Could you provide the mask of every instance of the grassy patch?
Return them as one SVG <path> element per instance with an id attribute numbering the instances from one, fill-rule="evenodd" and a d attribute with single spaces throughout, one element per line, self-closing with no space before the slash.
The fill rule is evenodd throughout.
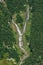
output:
<path id="1" fill-rule="evenodd" d="M 1 59 L 3 60 L 0 60 L 0 65 L 13 65 L 12 61 L 10 61 L 10 62 L 5 59 Z"/>

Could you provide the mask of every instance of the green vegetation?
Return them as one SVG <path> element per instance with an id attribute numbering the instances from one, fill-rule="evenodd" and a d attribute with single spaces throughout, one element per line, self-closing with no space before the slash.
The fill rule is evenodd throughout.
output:
<path id="1" fill-rule="evenodd" d="M 11 60 L 11 62 L 10 62 L 4 59 L 2 60 L 0 60 L 0 65 L 14 65 Z"/>
<path id="2" fill-rule="evenodd" d="M 31 28 L 30 39 L 30 45 L 29 45 L 31 53 L 30 57 L 26 59 L 24 63 L 21 65 L 43 65 L 43 0 L 29 0 L 33 2 L 30 2 L 32 7 L 33 7 L 32 10 L 32 15 L 33 13 L 32 18 Z"/>
<path id="3" fill-rule="evenodd" d="M 14 58 L 16 60 L 17 63 L 19 61 L 19 55 L 15 49 L 13 49 L 13 45 L 15 45 L 16 41 L 15 37 L 12 30 L 9 25 L 8 22 L 11 22 L 11 17 L 9 12 L 8 9 L 6 7 L 4 7 L 4 4 L 0 3 L 0 65 L 2 65 L 2 63 L 1 62 L 3 62 L 4 61 L 4 58 L 6 60 L 6 58 Z M 7 60 L 6 63 L 4 64 L 3 65 L 5 65 L 6 64 L 6 65 L 12 65 L 11 62 L 8 62 L 9 64 L 6 64 L 7 63 Z"/>
<path id="4" fill-rule="evenodd" d="M 12 61 L 8 61 L 5 59 L 10 58 L 16 59 L 15 60 L 16 64 L 15 65 L 20 65 L 18 63 L 20 60 L 20 56 L 24 55 L 23 54 L 23 53 L 18 46 L 18 35 L 15 34 L 17 34 L 16 29 L 13 29 L 12 22 L 11 24 L 12 20 L 12 16 L 14 15 L 14 17 L 16 13 L 16 21 L 15 22 L 19 25 L 18 23 L 20 23 L 20 27 L 22 27 L 24 25 L 25 19 L 25 17 L 26 13 L 25 15 L 26 7 L 27 6 L 23 6 L 27 4 L 26 1 L 27 0 L 19 0 L 21 1 L 15 0 L 3 0 L 6 2 L 0 3 L 0 65 L 14 65 L 13 62 Z M 26 49 L 28 49 L 27 46 Z M 10 24 L 7 23 L 9 23 L 10 21 Z M 15 4 L 14 5 L 14 3 L 15 3 Z"/>
<path id="5" fill-rule="evenodd" d="M 15 17 L 17 18 L 16 21 L 18 23 L 22 23 L 23 21 L 23 19 L 19 14 Z"/>
<path id="6" fill-rule="evenodd" d="M 11 13 L 12 14 L 17 13 L 21 11 L 25 11 L 25 7 L 24 4 L 26 4 L 26 0 L 18 0 L 20 1 L 16 0 L 5 0 L 6 3 L 8 8 Z"/>
<path id="7" fill-rule="evenodd" d="M 0 8 L 0 36 L 1 38 L 0 38 L 0 46 L 2 44 L 2 45 L 5 44 L 5 45 L 11 45 L 12 46 L 11 44 L 12 44 L 12 42 L 14 42 L 16 41 L 14 36 L 13 36 L 12 29 L 10 27 L 8 23 L 10 21 L 10 16 L 7 9 L 3 7 L 3 4 L 0 3 L 0 6 L 1 8 Z M 2 6 L 1 5 L 2 5 Z"/>
<path id="8" fill-rule="evenodd" d="M 22 51 L 20 49 L 18 43 L 18 37 L 19 35 L 18 34 L 15 26 L 13 26 L 12 22 L 12 18 L 14 18 L 14 22 L 17 23 L 18 27 L 19 26 L 21 30 L 22 31 L 24 23 L 25 23 L 26 19 L 25 15 L 26 17 L 26 4 L 27 4 L 29 4 L 30 8 L 30 20 L 26 22 L 28 23 L 25 25 L 27 25 L 25 34 L 23 36 L 23 40 L 24 44 L 23 48 L 28 52 L 29 56 L 25 61 L 24 59 L 24 63 L 21 65 L 43 65 L 43 0 L 28 0 L 28 3 L 25 1 L 27 0 L 18 0 L 20 1 L 16 0 L 4 0 L 5 2 L 4 3 L 0 3 L 0 65 L 19 65 L 20 57 L 24 55 Z M 13 58 L 14 59 L 16 64 L 13 63 L 11 59 L 11 61 L 5 60 L 8 58 Z M 10 24 L 8 24 L 9 21 Z M 32 11 L 31 9 L 32 6 Z M 31 25 L 31 30 L 30 28 Z"/>

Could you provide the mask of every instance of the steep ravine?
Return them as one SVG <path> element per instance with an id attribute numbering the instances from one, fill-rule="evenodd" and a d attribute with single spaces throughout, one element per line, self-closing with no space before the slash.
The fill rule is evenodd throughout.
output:
<path id="1" fill-rule="evenodd" d="M 19 39 L 19 46 L 23 53 L 24 53 L 23 58 L 20 58 L 20 62 L 19 65 L 21 65 L 23 62 L 29 55 L 25 49 L 23 47 L 23 40 L 22 42 L 23 37 L 22 39 L 24 33 L 25 33 L 26 28 L 26 24 L 29 19 L 29 6 L 27 6 L 26 15 L 26 21 L 23 28 L 23 32 L 21 34 L 21 31 L 18 26 L 14 21 L 12 18 L 12 22 L 15 27 L 16 27 L 19 37 L 18 41 Z"/>
<path id="2" fill-rule="evenodd" d="M 19 37 L 18 41 L 19 39 L 19 46 L 23 53 L 24 53 L 23 57 L 24 58 L 20 57 L 20 61 L 19 65 L 21 65 L 23 62 L 29 55 L 25 49 L 23 48 L 23 44 L 24 44 L 22 39 L 24 38 L 22 38 L 26 30 L 26 24 L 29 19 L 29 5 L 27 5 L 26 14 L 26 21 L 23 28 L 23 32 L 21 34 L 21 31 L 18 26 L 14 21 L 12 18 L 12 22 L 15 27 L 16 27 Z M 4 1 L 5 0 L 0 0 L 0 2 L 1 2 L 5 4 Z M 12 58 L 6 60 L 12 60 L 14 63 L 14 59 Z M 9 21 L 8 24 L 10 24 Z"/>

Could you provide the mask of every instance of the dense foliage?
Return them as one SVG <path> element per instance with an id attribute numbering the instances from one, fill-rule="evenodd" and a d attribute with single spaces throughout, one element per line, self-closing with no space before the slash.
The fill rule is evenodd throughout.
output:
<path id="1" fill-rule="evenodd" d="M 0 3 L 0 59 L 10 57 L 15 58 L 18 63 L 19 59 L 19 56 L 17 52 L 18 51 L 16 51 L 12 48 L 13 46 L 14 43 L 15 45 L 16 41 L 15 36 L 13 34 L 12 29 L 11 29 L 9 24 L 7 23 L 12 21 L 11 20 L 10 13 L 9 13 L 7 8 L 3 6 L 5 5 L 4 4 Z M 7 56 L 6 54 L 7 52 Z"/>
<path id="2" fill-rule="evenodd" d="M 21 11 L 25 11 L 25 8 L 27 8 L 23 5 L 27 3 L 26 0 L 18 0 L 20 1 L 16 0 L 3 0 L 6 2 L 7 8 L 3 6 L 5 5 L 1 3 L 0 4 L 0 59 L 3 58 L 9 58 L 7 57 L 11 58 L 9 57 L 15 58 L 18 63 L 19 59 L 19 55 L 16 50 L 12 48 L 13 44 L 16 43 L 16 40 L 14 35 L 13 34 L 12 30 L 9 25 L 8 22 L 11 22 L 11 15 L 14 15 L 12 14 L 17 13 Z M 27 58 L 23 64 L 24 65 L 43 65 L 43 0 L 28 0 L 28 2 L 31 8 L 32 5 L 32 19 L 31 28 L 31 32 L 30 37 L 27 35 L 26 34 L 27 43 L 29 39 L 30 41 L 30 46 L 29 44 L 31 54 L 29 58 Z M 18 14 L 17 17 L 15 18 L 17 18 L 16 22 L 21 23 L 19 22 L 23 22 L 23 20 Z"/>
<path id="3" fill-rule="evenodd" d="M 32 54 L 31 55 L 28 59 L 26 59 L 24 64 L 22 65 L 43 65 L 43 0 L 32 0 L 32 7 L 33 7 L 32 12 L 33 16 L 32 17 L 31 29 L 30 40 L 30 45 L 29 46 Z M 30 1 L 31 1 L 31 0 L 30 0 Z"/>
<path id="4" fill-rule="evenodd" d="M 0 41 L 0 45 L 4 43 L 8 45 L 9 44 L 10 46 L 10 42 L 12 45 L 12 42 L 15 42 L 15 39 L 13 35 L 12 30 L 9 25 L 8 22 L 10 21 L 10 17 L 7 9 L 2 6 L 4 5 L 0 3 L 0 38 L 1 36 Z"/>
<path id="5" fill-rule="evenodd" d="M 20 1 L 16 0 L 5 0 L 6 3 L 8 8 L 11 13 L 12 14 L 17 13 L 21 11 L 25 11 L 25 6 L 24 5 L 26 4 L 26 0 L 18 0 Z"/>
<path id="6" fill-rule="evenodd" d="M 16 17 L 16 22 L 18 23 L 22 23 L 23 21 L 23 19 L 18 13 Z"/>

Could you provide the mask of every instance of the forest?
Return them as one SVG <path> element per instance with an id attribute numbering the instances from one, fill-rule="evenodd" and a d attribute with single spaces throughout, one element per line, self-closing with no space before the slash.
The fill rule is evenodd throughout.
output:
<path id="1" fill-rule="evenodd" d="M 18 0 L 20 1 L 16 0 L 1 0 L 3 1 L 0 0 L 0 65 L 43 65 L 43 0 Z"/>

